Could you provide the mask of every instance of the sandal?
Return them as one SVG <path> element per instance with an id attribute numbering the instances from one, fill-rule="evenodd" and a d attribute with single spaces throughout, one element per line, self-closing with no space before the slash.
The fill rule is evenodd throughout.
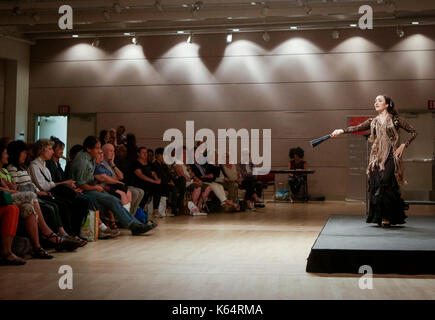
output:
<path id="1" fill-rule="evenodd" d="M 26 264 L 26 260 L 22 258 L 16 256 L 13 260 L 6 259 L 13 254 L 8 254 L 10 255 L 5 256 L 0 259 L 0 265 L 8 265 L 13 266 L 22 265 Z"/>
<path id="2" fill-rule="evenodd" d="M 43 239 L 51 243 L 54 243 L 54 247 L 57 251 L 61 251 L 65 250 L 68 251 L 72 251 L 76 249 L 80 246 L 80 242 L 75 240 L 70 239 L 69 236 L 61 237 L 57 235 L 58 234 L 52 232 L 49 236 L 43 235 L 42 236 Z M 55 242 L 49 240 L 51 239 L 55 239 Z"/>
<path id="3" fill-rule="evenodd" d="M 37 248 L 39 249 L 34 250 L 33 255 L 32 253 L 33 258 L 42 259 L 52 259 L 53 257 L 53 256 L 49 254 L 46 250 L 41 247 Z"/>

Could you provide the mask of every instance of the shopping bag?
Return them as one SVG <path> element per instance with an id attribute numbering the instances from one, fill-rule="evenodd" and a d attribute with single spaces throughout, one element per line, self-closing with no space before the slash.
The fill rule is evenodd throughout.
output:
<path id="1" fill-rule="evenodd" d="M 135 216 L 137 220 L 138 220 L 144 224 L 146 224 L 148 220 L 148 216 L 146 212 L 141 208 L 139 207 L 136 212 Z"/>
<path id="2" fill-rule="evenodd" d="M 80 237 L 87 239 L 88 242 L 96 241 L 98 240 L 99 222 L 99 211 L 97 210 L 89 210 L 88 215 L 81 228 L 80 233 Z"/>

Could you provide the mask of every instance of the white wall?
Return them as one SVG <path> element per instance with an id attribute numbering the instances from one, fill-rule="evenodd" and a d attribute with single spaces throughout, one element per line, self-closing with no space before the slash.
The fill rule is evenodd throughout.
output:
<path id="1" fill-rule="evenodd" d="M 330 199 L 343 199 L 346 193 L 347 157 L 347 141 L 345 136 L 323 144 L 313 150 L 309 148 L 308 140 L 329 133 L 332 129 L 345 126 L 347 115 L 360 115 L 373 114 L 373 101 L 377 94 L 386 93 L 393 97 L 400 110 L 421 112 L 426 109 L 427 101 L 435 93 L 435 27 L 406 28 L 406 38 L 398 39 L 394 28 L 379 28 L 372 31 L 343 30 L 339 40 L 332 39 L 330 30 L 271 33 L 271 42 L 262 41 L 261 33 L 233 34 L 233 43 L 226 45 L 224 35 L 195 35 L 193 44 L 186 44 L 186 36 L 160 36 L 139 38 L 141 46 L 132 45 L 129 38 L 102 39 L 100 49 L 90 46 L 91 40 L 52 40 L 40 41 L 32 48 L 30 82 L 30 113 L 56 113 L 58 104 L 69 104 L 73 113 L 97 112 L 97 130 L 124 124 L 128 131 L 136 134 L 140 145 L 154 148 L 162 145 L 163 132 L 170 127 L 184 129 L 186 120 L 194 120 L 197 128 L 272 128 L 272 164 L 274 168 L 286 168 L 289 147 L 300 146 L 304 148 L 309 167 L 316 170 L 316 174 L 310 177 L 310 191 L 315 194 L 324 194 Z"/>

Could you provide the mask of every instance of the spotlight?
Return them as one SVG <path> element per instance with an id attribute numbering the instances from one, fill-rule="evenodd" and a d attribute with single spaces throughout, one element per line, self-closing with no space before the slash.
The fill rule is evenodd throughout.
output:
<path id="1" fill-rule="evenodd" d="M 270 41 L 270 37 L 269 33 L 265 31 L 262 36 L 262 37 L 265 42 L 269 42 Z"/>
<path id="2" fill-rule="evenodd" d="M 138 43 L 138 41 L 136 37 L 133 37 L 132 40 L 131 40 L 134 45 L 137 45 Z"/>
<path id="3" fill-rule="evenodd" d="M 190 34 L 188 37 L 186 42 L 190 44 L 191 43 L 192 43 L 193 34 Z"/>
<path id="4" fill-rule="evenodd" d="M 115 2 L 113 6 L 114 9 L 116 13 L 120 14 L 122 10 L 122 8 L 120 4 L 116 1 Z"/>
<path id="5" fill-rule="evenodd" d="M 110 20 L 111 18 L 110 14 L 109 14 L 108 10 L 104 10 L 103 13 L 103 15 L 106 21 Z"/>
<path id="6" fill-rule="evenodd" d="M 196 16 L 199 11 L 200 11 L 203 6 L 203 1 L 199 0 L 200 1 L 196 1 L 193 5 L 192 3 L 191 9 L 192 10 L 190 10 L 193 16 Z"/>
<path id="7" fill-rule="evenodd" d="M 100 40 L 97 38 L 93 40 L 92 45 L 93 47 L 97 47 L 97 49 L 100 45 Z"/>
<path id="8" fill-rule="evenodd" d="M 310 6 L 306 5 L 305 8 L 305 12 L 308 16 L 309 15 L 312 13 L 312 8 Z"/>
<path id="9" fill-rule="evenodd" d="M 398 26 L 396 30 L 396 34 L 397 34 L 399 38 L 403 38 L 405 35 L 405 33 L 402 27 L 400 26 Z"/>
<path id="10" fill-rule="evenodd" d="M 269 11 L 269 6 L 265 3 L 263 3 L 263 6 L 261 10 L 261 15 L 263 16 L 267 16 L 267 15 Z"/>
<path id="11" fill-rule="evenodd" d="M 161 12 L 163 11 L 163 6 L 162 8 L 161 0 L 155 0 L 154 5 L 157 10 Z"/>
<path id="12" fill-rule="evenodd" d="M 336 40 L 339 39 L 340 35 L 339 31 L 338 30 L 334 30 L 332 33 L 332 38 Z"/>
<path id="13" fill-rule="evenodd" d="M 228 34 L 227 35 L 226 42 L 229 43 L 233 42 L 232 41 L 232 34 L 230 33 Z"/>

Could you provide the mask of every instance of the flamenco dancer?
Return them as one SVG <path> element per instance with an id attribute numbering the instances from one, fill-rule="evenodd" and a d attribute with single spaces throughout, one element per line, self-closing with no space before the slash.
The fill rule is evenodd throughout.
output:
<path id="1" fill-rule="evenodd" d="M 375 223 L 383 227 L 388 227 L 391 225 L 404 224 L 407 217 L 404 212 L 407 207 L 400 195 L 399 184 L 405 184 L 403 165 L 402 162 L 402 154 L 404 150 L 415 138 L 417 134 L 414 128 L 400 117 L 391 98 L 384 95 L 380 95 L 376 97 L 374 105 L 378 115 L 356 126 L 349 127 L 345 129 L 336 129 L 331 134 L 332 139 L 344 133 L 350 133 L 364 131 L 370 129 L 370 136 L 369 141 L 373 143 L 372 145 L 367 173 L 369 178 L 369 198 L 370 204 L 366 223 Z M 399 128 L 403 129 L 409 133 L 407 141 L 399 145 Z"/>

